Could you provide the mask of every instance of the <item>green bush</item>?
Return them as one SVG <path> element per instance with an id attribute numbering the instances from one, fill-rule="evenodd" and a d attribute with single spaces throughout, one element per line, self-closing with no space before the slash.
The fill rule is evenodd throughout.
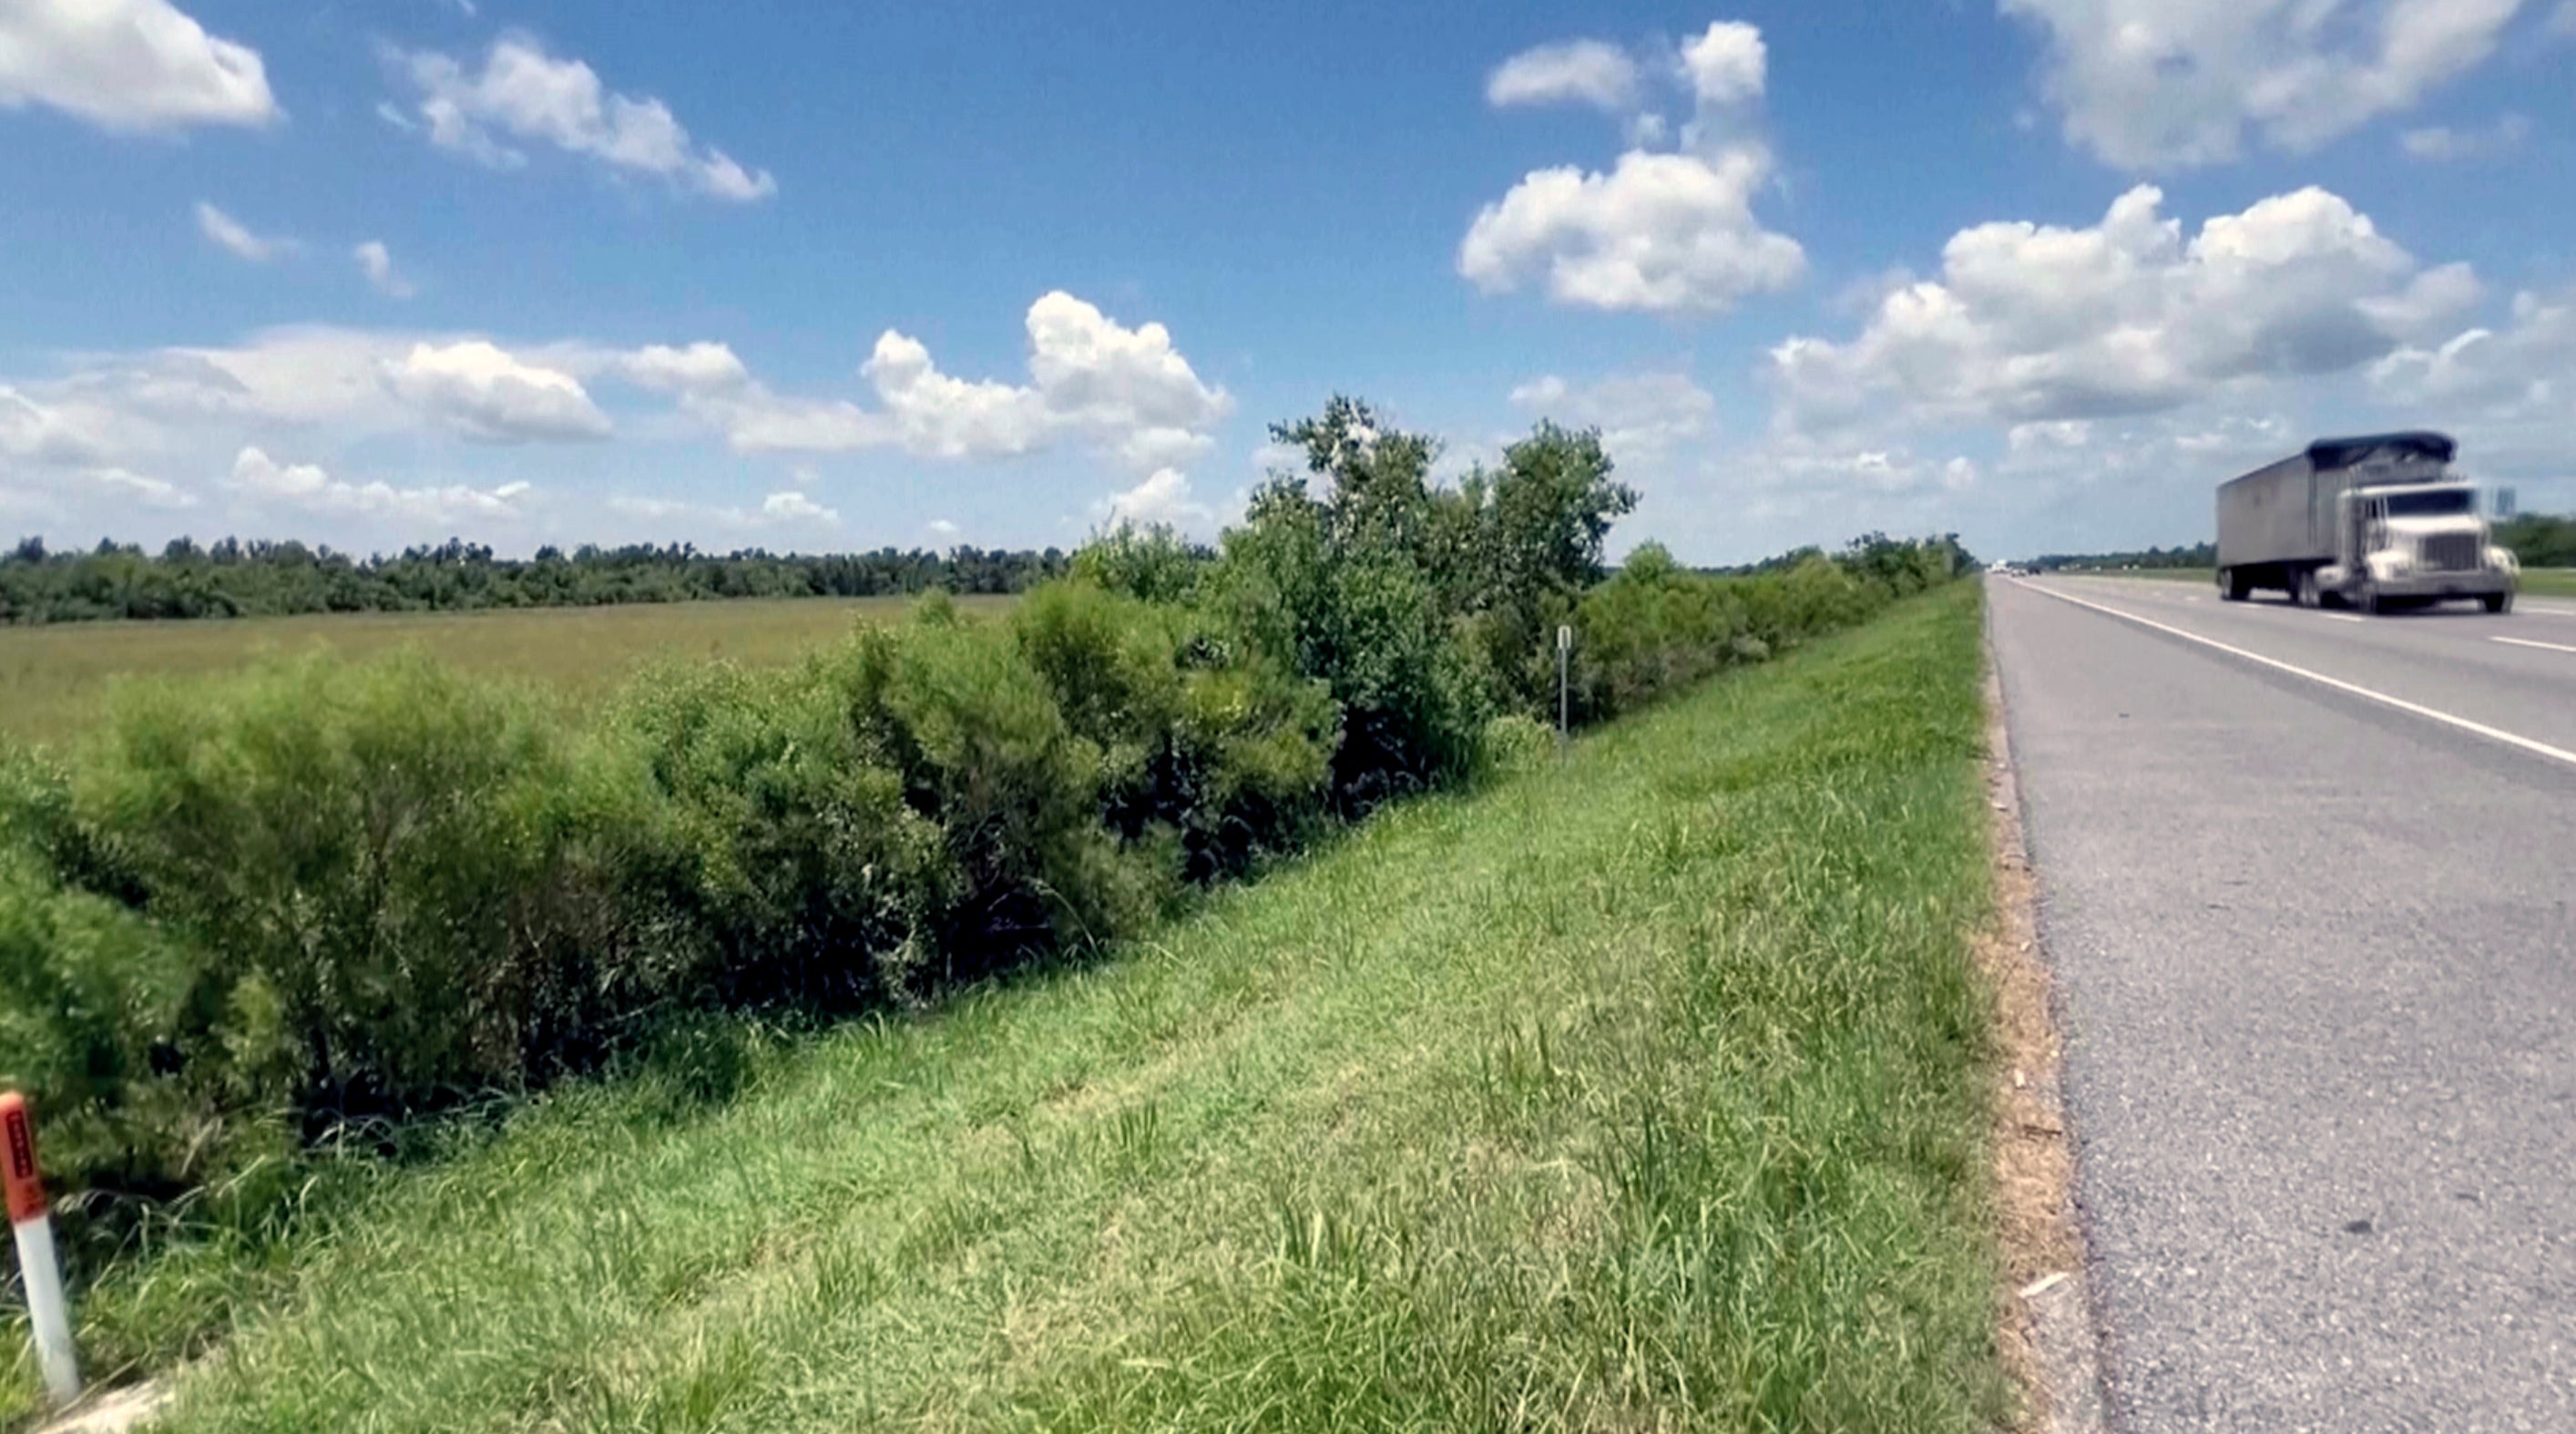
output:
<path id="1" fill-rule="evenodd" d="M 1133 928 L 1169 901 L 1176 862 L 1122 846 L 1098 819 L 1105 760 L 1099 746 L 1075 734 L 1040 673 L 1026 658 L 1012 632 L 998 627 L 916 623 L 859 633 L 829 666 L 865 756 L 896 774 L 906 804 L 939 827 L 947 886 L 931 896 L 932 940 L 917 954 L 938 959 L 942 976 L 978 975 L 1066 941 L 1101 939 Z"/>
<path id="2" fill-rule="evenodd" d="M 25 849 L 0 850 L 0 1084 L 34 1093 L 50 1180 L 88 1203 L 174 1198 L 202 1185 L 222 1186 L 254 1206 L 275 1191 L 243 1180 L 265 1165 L 282 1178 L 281 1159 L 291 1148 L 287 1103 L 275 1096 L 281 1018 L 256 980 L 223 992 L 208 985 L 205 955 L 117 902 L 58 886 Z"/>
<path id="3" fill-rule="evenodd" d="M 1250 645 L 1232 640 L 1201 613 L 1107 593 L 1080 576 L 1033 591 L 1013 616 L 1022 651 L 1048 685 L 1072 730 L 1100 752 L 1102 816 L 1112 831 L 1131 843 L 1164 829 L 1178 835 L 1186 879 L 1202 882 L 1241 871 L 1262 852 L 1292 845 L 1321 814 L 1337 739 L 1338 710 L 1321 682 L 1291 678 Z"/>
<path id="4" fill-rule="evenodd" d="M 610 722 L 640 758 L 667 810 L 666 843 L 636 843 L 624 870 L 624 893 L 635 908 L 666 913 L 655 945 L 672 967 L 659 987 L 734 1005 L 787 1001 L 845 1009 L 885 997 L 921 955 L 958 883 L 939 826 L 906 805 L 900 775 L 864 752 L 844 692 L 824 663 L 778 672 L 752 672 L 729 663 L 663 670 L 640 682 Z"/>
<path id="5" fill-rule="evenodd" d="M 198 999 L 212 1008 L 275 1003 L 278 1046 L 230 1053 L 237 1073 L 269 1072 L 249 1094 L 336 1113 L 398 1108 L 461 1090 L 521 1086 L 633 999 L 622 962 L 630 916 L 614 898 L 618 857 L 637 820 L 623 783 L 581 770 L 559 725 L 525 696 L 406 656 L 355 666 L 313 658 L 221 684 L 131 686 L 84 750 L 72 783 L 72 813 L 102 865 L 152 918 L 220 958 Z"/>

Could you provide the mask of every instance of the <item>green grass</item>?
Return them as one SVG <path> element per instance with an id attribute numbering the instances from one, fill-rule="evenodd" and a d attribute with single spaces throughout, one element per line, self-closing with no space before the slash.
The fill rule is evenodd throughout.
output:
<path id="1" fill-rule="evenodd" d="M 47 743 L 70 739 L 96 717 L 113 682 L 128 675 L 210 675 L 241 670 L 263 655 L 322 647 L 356 659 L 412 644 L 467 670 L 541 680 L 575 701 L 605 693 L 644 662 L 664 658 L 723 657 L 756 665 L 789 661 L 862 621 L 882 621 L 905 610 L 910 598 L 772 599 L 408 614 L 354 613 L 165 622 L 90 622 L 30 627 L 0 627 L 0 736 Z M 959 606 L 969 612 L 998 610 L 1009 598 L 968 597 Z"/>
<path id="2" fill-rule="evenodd" d="M 454 1160 L 385 1177 L 358 1209 L 242 1268 L 182 1259 L 111 1282 L 91 1311 L 109 1323 L 220 1286 L 238 1299 L 215 1354 L 182 1384 L 175 1424 L 193 1430 L 1028 1428 L 1069 1430 L 1630 1429 L 1970 1431 L 1994 1427 L 2010 1404 L 1993 1346 L 1996 1277 L 1983 1149 L 1987 1008 L 1966 939 L 1986 913 L 1976 584 L 1960 583 L 1770 666 L 1729 676 L 1577 743 L 1569 758 L 1476 792 L 1404 803 L 1310 857 L 1096 961 L 978 992 L 935 1012 L 798 1039 L 713 1044 L 746 1056 L 712 1092 L 685 1085 L 726 1062 L 668 1061 L 662 1075 L 560 1090 Z"/>

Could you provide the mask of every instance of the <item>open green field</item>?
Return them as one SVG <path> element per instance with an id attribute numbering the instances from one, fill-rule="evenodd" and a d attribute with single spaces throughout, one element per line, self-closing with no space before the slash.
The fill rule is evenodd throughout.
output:
<path id="1" fill-rule="evenodd" d="M 786 661 L 845 631 L 853 622 L 879 620 L 904 611 L 911 598 L 740 600 L 408 614 L 352 613 L 227 620 L 86 623 L 0 628 L 0 736 L 46 742 L 66 740 L 94 717 L 114 680 L 134 674 L 197 675 L 237 671 L 263 655 L 327 648 L 354 659 L 410 644 L 467 670 L 540 680 L 576 699 L 611 688 L 641 663 L 664 658 L 726 658 L 754 665 Z M 959 600 L 966 611 L 999 610 L 1009 598 L 971 597 Z"/>
<path id="2" fill-rule="evenodd" d="M 173 1414 L 185 1429 L 1398 1428 L 1987 1430 L 2006 1414 L 1984 1149 L 1988 1009 L 1968 943 L 1987 910 L 1976 584 L 1959 583 L 1903 604 L 1870 626 L 1713 682 L 1484 790 L 1399 804 L 1316 854 L 1100 959 L 983 991 L 937 1011 L 790 1041 L 711 1037 L 670 1074 L 563 1088 L 457 1159 L 384 1177 L 370 1196 L 256 1261 L 171 1260 L 97 1291 L 85 1315 L 92 1339 L 221 1286 L 229 1313 Z"/>

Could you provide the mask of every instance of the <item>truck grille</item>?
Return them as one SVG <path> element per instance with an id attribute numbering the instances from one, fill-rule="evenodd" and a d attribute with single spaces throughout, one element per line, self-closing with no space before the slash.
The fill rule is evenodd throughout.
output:
<path id="1" fill-rule="evenodd" d="M 2473 571 L 2480 567 L 2481 545 L 2476 534 L 2435 534 L 2422 539 L 2421 550 L 2423 564 L 2427 569 L 2441 571 Z"/>

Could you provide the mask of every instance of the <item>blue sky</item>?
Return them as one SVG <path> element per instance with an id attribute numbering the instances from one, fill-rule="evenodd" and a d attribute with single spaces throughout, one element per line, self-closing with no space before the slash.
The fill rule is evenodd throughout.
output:
<path id="1" fill-rule="evenodd" d="M 1069 544 L 1121 514 L 1213 532 L 1270 461 L 1263 431 L 1347 390 L 1448 441 L 1450 469 L 1486 458 L 1542 416 L 1599 427 L 1645 501 L 1616 537 L 1722 562 L 1865 531 L 1956 531 L 1989 554 L 2197 540 L 2214 481 L 2328 430 L 2429 424 L 2461 435 L 2464 466 L 2537 506 L 2576 507 L 2566 419 L 2576 395 L 2576 0 L 2004 0 L 2001 5 L 640 6 L 505 0 L 0 0 L 0 528 L 64 544 L 242 533 L 378 550 L 457 534 L 520 553 L 546 542 L 688 540 L 713 549 Z"/>

